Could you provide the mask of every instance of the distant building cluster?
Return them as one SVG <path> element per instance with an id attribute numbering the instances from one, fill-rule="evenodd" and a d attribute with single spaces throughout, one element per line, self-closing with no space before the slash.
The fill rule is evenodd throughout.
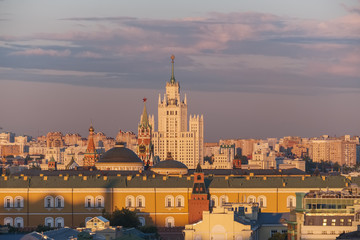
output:
<path id="1" fill-rule="evenodd" d="M 100 215 L 107 213 L 111 214 L 118 209 L 134 211 L 141 226 L 156 226 L 162 239 L 238 239 L 259 240 L 272 238 L 283 239 L 286 234 L 288 239 L 336 239 L 356 230 L 360 222 L 360 180 L 359 173 L 322 172 L 317 168 L 312 172 L 307 171 L 308 164 L 320 164 L 327 163 L 332 167 L 352 168 L 359 162 L 360 154 L 359 137 L 347 135 L 340 137 L 323 136 L 315 138 L 304 138 L 292 136 L 262 139 L 224 139 L 214 143 L 204 143 L 204 117 L 200 115 L 190 115 L 188 120 L 186 94 L 182 100 L 180 93 L 180 86 L 174 75 L 174 56 L 171 56 L 172 71 L 170 81 L 166 83 L 166 92 L 163 98 L 159 95 L 158 108 L 158 127 L 156 131 L 154 116 L 148 115 L 145 97 L 143 110 L 138 125 L 138 133 L 119 131 L 114 139 L 101 132 L 96 132 L 93 126 L 89 126 L 89 135 L 85 138 L 76 133 L 64 135 L 60 132 L 50 132 L 35 139 L 28 136 L 17 136 L 10 132 L 0 132 L 0 152 L 2 173 L 0 177 L 0 224 L 22 229 L 44 225 L 50 228 L 59 228 L 45 234 L 32 232 L 28 237 L 43 237 L 77 235 L 84 231 L 115 237 L 130 234 L 130 230 L 111 227 L 109 221 Z M 143 235 L 138 231 L 137 235 L 149 239 L 157 234 Z M 65 229 L 66 225 L 77 230 Z"/>

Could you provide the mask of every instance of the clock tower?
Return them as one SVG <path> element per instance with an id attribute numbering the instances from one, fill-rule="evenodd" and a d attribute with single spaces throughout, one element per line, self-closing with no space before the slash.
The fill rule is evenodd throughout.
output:
<path id="1" fill-rule="evenodd" d="M 138 128 L 138 142 L 137 153 L 140 159 L 142 159 L 144 163 L 144 166 L 148 167 L 153 165 L 153 160 L 152 162 L 153 153 L 152 155 L 153 149 L 151 139 L 153 123 L 153 117 L 150 116 L 150 121 L 147 113 L 146 104 L 146 98 L 143 99 L 144 105 L 143 112 L 141 116 L 140 121 Z"/>

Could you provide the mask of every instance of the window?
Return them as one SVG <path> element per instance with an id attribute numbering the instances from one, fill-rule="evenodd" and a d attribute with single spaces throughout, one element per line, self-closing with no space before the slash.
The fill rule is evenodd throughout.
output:
<path id="1" fill-rule="evenodd" d="M 323 219 L 323 226 L 326 226 L 327 224 L 327 219 Z"/>
<path id="2" fill-rule="evenodd" d="M 216 207 L 218 204 L 218 200 L 217 196 L 211 196 L 210 205 L 212 207 Z"/>
<path id="3" fill-rule="evenodd" d="M 184 207 L 184 197 L 180 195 L 179 194 L 176 198 L 176 207 Z"/>
<path id="4" fill-rule="evenodd" d="M 46 217 L 45 220 L 45 226 L 52 227 L 54 226 L 54 222 L 52 217 Z"/>
<path id="5" fill-rule="evenodd" d="M 295 208 L 296 206 L 296 198 L 293 196 L 288 196 L 287 199 L 287 208 Z"/>
<path id="6" fill-rule="evenodd" d="M 44 200 L 44 207 L 47 208 L 53 208 L 54 206 L 54 198 L 51 196 L 46 196 Z"/>
<path id="7" fill-rule="evenodd" d="M 228 197 L 225 195 L 224 195 L 220 197 L 220 206 L 222 206 L 226 203 L 228 202 Z"/>
<path id="8" fill-rule="evenodd" d="M 15 197 L 15 208 L 23 208 L 24 206 L 24 201 L 23 197 L 19 196 Z"/>
<path id="9" fill-rule="evenodd" d="M 348 220 L 348 224 L 346 225 L 351 226 L 352 224 L 352 219 L 349 218 Z"/>
<path id="10" fill-rule="evenodd" d="M 174 205 L 174 197 L 170 195 L 168 196 L 166 196 L 165 199 L 165 206 L 168 207 L 173 207 Z"/>
<path id="11" fill-rule="evenodd" d="M 340 219 L 340 226 L 343 226 L 344 224 L 344 219 Z"/>
<path id="12" fill-rule="evenodd" d="M 139 217 L 140 226 L 145 226 L 145 218 L 143 217 Z"/>
<path id="13" fill-rule="evenodd" d="M 98 196 L 95 198 L 95 202 L 97 203 L 95 203 L 97 208 L 103 208 L 104 206 L 104 197 L 102 196 Z"/>
<path id="14" fill-rule="evenodd" d="M 13 198 L 10 196 L 6 196 L 4 199 L 4 208 L 12 208 L 13 206 Z"/>
<path id="15" fill-rule="evenodd" d="M 125 206 L 128 207 L 134 207 L 135 205 L 135 201 L 133 196 L 130 195 L 126 197 L 125 202 Z"/>
<path id="16" fill-rule="evenodd" d="M 266 197 L 264 196 L 259 196 L 258 199 L 260 209 L 261 208 L 265 208 L 267 205 Z"/>
<path id="17" fill-rule="evenodd" d="M 18 228 L 23 228 L 24 226 L 24 222 L 22 217 L 16 217 L 14 223 L 15 225 L 14 226 Z"/>
<path id="18" fill-rule="evenodd" d="M 145 197 L 141 195 L 140 195 L 136 197 L 136 206 L 140 208 L 146 207 L 145 206 Z"/>
<path id="19" fill-rule="evenodd" d="M 334 226 L 336 225 L 336 219 L 332 219 L 331 225 Z"/>
<path id="20" fill-rule="evenodd" d="M 248 197 L 248 203 L 255 203 L 256 201 L 256 197 L 251 195 Z"/>
<path id="21" fill-rule="evenodd" d="M 10 217 L 6 217 L 4 220 L 4 225 L 13 226 L 13 219 Z"/>
<path id="22" fill-rule="evenodd" d="M 64 198 L 61 196 L 57 196 L 55 199 L 55 204 L 56 208 L 63 208 L 64 206 Z"/>
<path id="23" fill-rule="evenodd" d="M 271 237 L 278 232 L 276 231 L 278 230 L 271 230 L 270 235 Z"/>
<path id="24" fill-rule="evenodd" d="M 55 227 L 60 228 L 64 227 L 64 219 L 61 217 L 57 217 L 55 220 Z"/>
<path id="25" fill-rule="evenodd" d="M 92 196 L 86 196 L 85 199 L 85 207 L 88 208 L 93 208 L 94 206 L 94 197 Z"/>
<path id="26" fill-rule="evenodd" d="M 174 218 L 172 217 L 167 217 L 165 220 L 165 227 L 175 227 L 174 220 Z"/>

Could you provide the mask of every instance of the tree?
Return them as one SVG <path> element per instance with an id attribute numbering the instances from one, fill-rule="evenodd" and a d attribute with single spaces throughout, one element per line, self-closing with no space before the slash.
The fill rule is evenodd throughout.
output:
<path id="1" fill-rule="evenodd" d="M 135 211 L 132 211 L 126 208 L 123 208 L 120 210 L 116 208 L 114 212 L 111 214 L 103 214 L 104 217 L 110 220 L 110 225 L 113 226 L 122 226 L 126 228 L 137 227 L 140 225 L 140 222 L 137 215 Z"/>
<path id="2" fill-rule="evenodd" d="M 79 240 L 91 240 L 93 239 L 93 235 L 92 237 L 89 232 L 83 231 L 79 233 L 77 237 L 78 239 Z"/>

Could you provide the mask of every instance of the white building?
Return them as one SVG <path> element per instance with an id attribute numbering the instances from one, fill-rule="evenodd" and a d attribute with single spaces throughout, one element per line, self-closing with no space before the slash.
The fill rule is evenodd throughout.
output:
<path id="1" fill-rule="evenodd" d="M 209 162 L 205 162 L 203 166 L 202 167 L 206 169 L 232 169 L 233 167 L 233 161 L 235 157 L 235 144 L 229 145 L 225 145 L 226 144 L 217 147 L 213 147 L 212 158 L 213 161 L 211 165 Z"/>
<path id="2" fill-rule="evenodd" d="M 195 168 L 198 162 L 203 165 L 203 116 L 195 115 L 189 117 L 189 126 L 188 128 L 187 113 L 187 100 L 185 95 L 184 100 L 181 100 L 180 93 L 180 87 L 179 82 L 176 81 L 174 75 L 174 56 L 172 56 L 172 73 L 170 81 L 166 83 L 166 93 L 161 101 L 161 95 L 159 95 L 158 108 L 158 131 L 153 133 L 152 139 L 154 147 L 154 155 L 159 156 L 160 160 L 164 160 L 166 157 L 168 152 L 170 152 L 174 159 L 183 163 L 189 168 Z"/>

